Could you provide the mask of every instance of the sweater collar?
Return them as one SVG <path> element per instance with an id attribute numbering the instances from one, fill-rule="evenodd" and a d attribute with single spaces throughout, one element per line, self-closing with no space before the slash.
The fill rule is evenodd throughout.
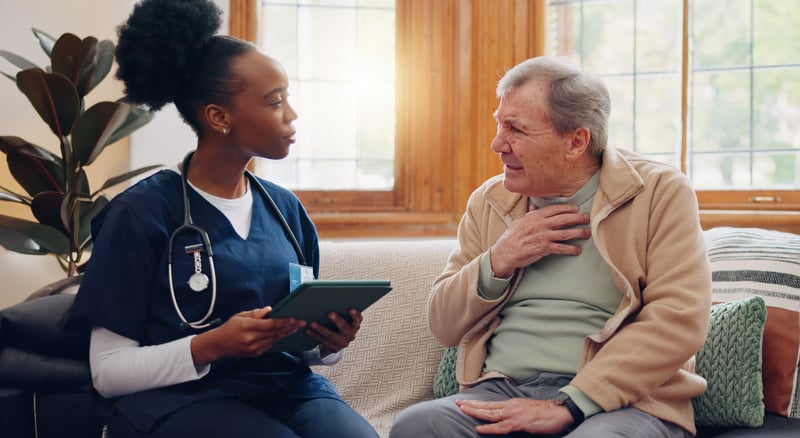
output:
<path id="1" fill-rule="evenodd" d="M 642 190 L 644 186 L 644 182 L 629 160 L 641 157 L 633 152 L 608 147 L 604 152 L 598 178 L 598 186 L 592 210 L 593 212 L 608 203 L 613 209 L 630 199 Z M 485 199 L 508 221 L 522 217 L 528 210 L 528 198 L 518 193 L 508 191 L 503 184 L 503 175 L 501 174 L 490 179 L 486 184 Z"/>

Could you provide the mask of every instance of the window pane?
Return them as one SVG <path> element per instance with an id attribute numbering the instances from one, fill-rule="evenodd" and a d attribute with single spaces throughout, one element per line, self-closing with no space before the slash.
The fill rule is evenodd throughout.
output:
<path id="1" fill-rule="evenodd" d="M 754 72 L 754 82 L 755 86 L 754 95 L 754 148 L 761 150 L 800 149 L 800 67 L 773 68 Z"/>
<path id="2" fill-rule="evenodd" d="M 597 2 L 583 2 L 582 13 L 582 42 L 580 55 L 584 66 L 590 70 L 604 75 L 631 72 L 634 68 L 634 46 L 632 36 L 634 28 L 634 0 L 609 0 Z"/>
<path id="3" fill-rule="evenodd" d="M 635 150 L 634 137 L 634 126 L 635 114 L 633 76 L 613 76 L 604 79 L 611 98 L 611 116 L 609 122 L 609 145 L 623 149 Z"/>
<path id="4" fill-rule="evenodd" d="M 793 188 L 800 185 L 800 177 L 798 174 L 798 164 L 800 161 L 800 150 L 799 152 L 783 153 L 759 153 L 754 156 L 753 184 L 755 188 Z"/>
<path id="5" fill-rule="evenodd" d="M 682 9 L 672 0 L 564 0 L 549 2 L 551 31 L 547 34 L 549 53 L 565 55 L 575 54 L 585 69 L 601 75 L 609 90 L 612 106 L 609 131 L 609 145 L 640 152 L 660 161 L 675 165 L 679 165 L 681 130 L 681 35 Z"/>
<path id="6" fill-rule="evenodd" d="M 693 62 L 694 68 L 703 68 L 729 66 L 742 66 L 749 65 L 751 61 L 750 30 L 750 16 L 751 0 L 692 0 L 691 4 L 692 12 L 692 28 Z"/>
<path id="7" fill-rule="evenodd" d="M 636 136 L 635 151 L 648 155 L 661 154 L 671 160 L 671 155 L 678 155 L 681 147 L 680 124 L 681 113 L 680 106 L 680 77 L 675 74 L 666 74 L 662 75 L 641 75 L 637 77 L 637 89 L 643 91 L 637 94 L 636 108 L 637 114 L 635 130 Z"/>
<path id="8" fill-rule="evenodd" d="M 274 0 L 261 2 L 261 38 L 263 50 L 283 63 L 290 78 L 290 101 L 298 113 L 297 128 L 297 142 L 286 159 L 275 161 L 258 160 L 255 171 L 292 189 L 320 189 L 343 190 L 366 189 L 385 190 L 394 187 L 395 94 L 395 0 L 314 0 L 282 1 Z"/>
<path id="9" fill-rule="evenodd" d="M 690 138 L 692 151 L 714 151 L 745 150 L 750 148 L 750 79 L 748 71 L 740 72 L 699 72 L 692 76 L 693 83 Z"/>
<path id="10" fill-rule="evenodd" d="M 751 184 L 751 170 L 752 160 L 748 153 L 737 154 L 725 153 L 694 153 L 691 157 L 693 171 L 692 176 L 693 185 L 698 188 L 705 189 L 712 189 L 749 188 Z"/>
<path id="11" fill-rule="evenodd" d="M 798 17 L 800 17 L 800 2 L 783 0 L 758 0 L 754 12 L 754 56 L 756 65 L 795 64 L 800 62 L 800 45 L 795 43 L 800 40 L 800 26 L 798 26 Z"/>
<path id="12" fill-rule="evenodd" d="M 681 34 L 675 30 L 681 28 L 682 22 L 681 8 L 675 8 L 675 0 L 652 0 L 637 2 L 635 39 L 636 55 L 636 66 L 638 71 L 679 73 L 681 64 Z"/>

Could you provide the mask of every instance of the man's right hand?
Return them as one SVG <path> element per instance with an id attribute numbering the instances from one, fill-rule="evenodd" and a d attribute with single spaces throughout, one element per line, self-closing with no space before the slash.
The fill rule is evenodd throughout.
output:
<path id="1" fill-rule="evenodd" d="M 591 236 L 591 229 L 582 227 L 568 228 L 572 226 L 589 224 L 590 218 L 588 214 L 579 213 L 579 206 L 571 204 L 556 204 L 537 209 L 533 206 L 523 217 L 513 221 L 509 227 L 492 247 L 490 251 L 490 260 L 494 276 L 503 278 L 512 275 L 515 269 L 529 266 L 544 257 L 551 254 L 576 255 L 581 254 L 581 247 L 563 242 L 575 239 L 585 239 Z"/>

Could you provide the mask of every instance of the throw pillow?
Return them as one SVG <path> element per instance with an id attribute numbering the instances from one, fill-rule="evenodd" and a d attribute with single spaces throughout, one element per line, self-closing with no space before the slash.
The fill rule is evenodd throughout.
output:
<path id="1" fill-rule="evenodd" d="M 706 231 L 706 242 L 712 273 L 712 301 L 717 302 L 736 300 L 755 295 L 763 296 L 767 307 L 767 319 L 764 332 L 762 370 L 765 412 L 800 419 L 800 389 L 798 371 L 798 363 L 800 359 L 800 235 L 766 229 L 719 227 Z"/>
<path id="2" fill-rule="evenodd" d="M 705 343 L 696 356 L 696 372 L 707 380 L 708 385 L 705 393 L 693 400 L 695 412 L 695 420 L 698 426 L 713 426 L 758 427 L 763 424 L 764 416 L 763 390 L 761 376 L 761 352 L 763 331 L 767 316 L 764 300 L 759 296 L 752 296 L 742 300 L 719 304 L 712 306 L 708 333 Z"/>
<path id="3" fill-rule="evenodd" d="M 449 396 L 458 393 L 459 389 L 459 385 L 456 379 L 455 370 L 457 351 L 457 347 L 449 347 L 446 350 L 438 366 L 434 377 L 433 386 L 433 390 L 435 398 L 440 398 Z"/>

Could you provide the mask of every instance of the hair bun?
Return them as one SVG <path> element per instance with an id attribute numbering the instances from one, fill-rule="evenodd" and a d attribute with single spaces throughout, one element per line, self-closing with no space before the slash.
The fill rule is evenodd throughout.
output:
<path id="1" fill-rule="evenodd" d="M 141 0 L 134 8 L 127 21 L 118 28 L 119 39 L 115 55 L 119 66 L 116 76 L 124 82 L 127 98 L 132 102 L 148 105 L 151 109 L 156 110 L 173 101 L 181 86 L 186 80 L 201 57 L 205 46 L 214 37 L 221 25 L 221 9 L 211 0 Z"/>

